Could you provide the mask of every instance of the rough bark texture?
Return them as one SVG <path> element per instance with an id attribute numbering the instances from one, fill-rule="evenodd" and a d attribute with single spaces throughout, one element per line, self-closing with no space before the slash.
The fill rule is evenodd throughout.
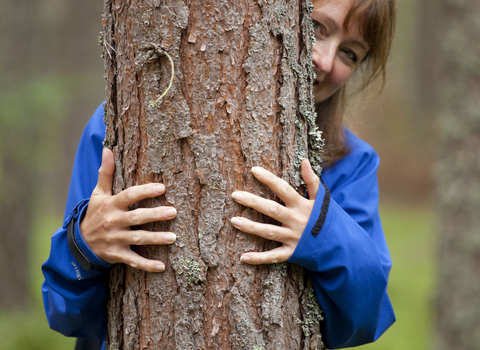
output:
<path id="1" fill-rule="evenodd" d="M 434 350 L 453 349 L 471 350 L 480 348 L 480 331 L 478 325 L 480 317 L 480 118 L 480 47 L 478 43 L 480 39 L 480 2 L 476 0 L 443 0 L 438 3 L 442 21 L 440 32 L 441 52 L 440 56 L 441 80 L 436 84 L 439 95 L 439 124 L 440 150 L 437 174 L 438 184 L 439 254 L 437 298 L 436 302 L 437 316 L 436 339 Z"/>
<path id="2" fill-rule="evenodd" d="M 308 155 L 318 173 L 321 169 L 319 165 L 322 140 L 315 126 L 312 90 L 310 1 L 254 1 L 106 0 L 104 12 L 104 42 L 107 90 L 106 116 L 107 132 L 106 145 L 113 149 L 116 161 L 115 192 L 134 185 L 155 181 L 165 183 L 166 196 L 142 202 L 140 206 L 172 205 L 179 211 L 174 221 L 147 226 L 151 229 L 174 231 L 178 241 L 170 247 L 137 247 L 139 254 L 166 262 L 166 272 L 156 274 L 139 271 L 127 266 L 118 266 L 112 271 L 108 342 L 111 349 L 321 349 L 322 345 L 319 329 L 320 310 L 302 269 L 285 263 L 267 266 L 252 266 L 241 263 L 238 259 L 243 252 L 269 250 L 277 244 L 239 232 L 230 225 L 229 218 L 240 215 L 259 221 L 269 220 L 258 213 L 237 204 L 230 197 L 235 189 L 249 191 L 273 199 L 271 191 L 251 176 L 251 166 L 263 166 L 300 189 L 299 163 Z M 170 58 L 174 65 L 174 81 L 166 96 L 157 100 L 168 87 L 172 72 Z"/>

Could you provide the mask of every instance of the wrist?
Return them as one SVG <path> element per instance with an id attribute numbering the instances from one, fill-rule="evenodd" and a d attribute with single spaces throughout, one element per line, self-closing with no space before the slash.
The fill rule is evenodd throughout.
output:
<path id="1" fill-rule="evenodd" d="M 85 271 L 94 270 L 102 271 L 111 268 L 113 265 L 99 258 L 89 247 L 83 238 L 81 231 L 80 224 L 86 212 L 89 202 L 88 200 L 84 200 L 76 206 L 67 220 L 71 219 L 67 222 L 65 222 L 67 230 L 67 240 L 70 251 L 79 264 Z"/>

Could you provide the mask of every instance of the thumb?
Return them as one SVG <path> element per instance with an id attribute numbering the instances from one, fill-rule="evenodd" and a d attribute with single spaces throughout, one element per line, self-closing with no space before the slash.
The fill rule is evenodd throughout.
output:
<path id="1" fill-rule="evenodd" d="M 103 193 L 108 195 L 112 195 L 113 176 L 115 167 L 113 153 L 110 149 L 104 147 L 102 154 L 102 163 L 100 168 L 98 172 L 98 177 L 97 188 Z"/>
<path id="2" fill-rule="evenodd" d="M 301 174 L 304 181 L 306 185 L 308 193 L 310 199 L 314 200 L 317 194 L 319 186 L 320 181 L 317 175 L 314 173 L 312 168 L 308 159 L 304 159 L 301 164 Z"/>

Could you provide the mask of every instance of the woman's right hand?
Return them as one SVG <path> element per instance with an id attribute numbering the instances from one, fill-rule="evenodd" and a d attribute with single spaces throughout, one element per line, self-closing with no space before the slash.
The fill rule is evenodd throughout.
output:
<path id="1" fill-rule="evenodd" d="M 141 208 L 129 211 L 128 207 L 143 199 L 156 197 L 164 194 L 165 188 L 164 184 L 153 183 L 131 187 L 113 196 L 112 191 L 114 168 L 114 159 L 112 151 L 106 148 L 102 152 L 102 163 L 99 171 L 98 182 L 91 196 L 86 214 L 80 224 L 80 228 L 83 238 L 92 251 L 100 258 L 109 263 L 124 263 L 132 267 L 150 272 L 161 272 L 165 270 L 165 264 L 157 260 L 150 260 L 142 257 L 130 249 L 130 245 L 159 245 L 172 244 L 176 239 L 175 233 L 167 232 L 154 232 L 143 230 L 131 230 L 129 226 L 135 226 L 151 222 L 169 220 L 175 218 L 177 209 L 167 206 L 152 208 Z"/>

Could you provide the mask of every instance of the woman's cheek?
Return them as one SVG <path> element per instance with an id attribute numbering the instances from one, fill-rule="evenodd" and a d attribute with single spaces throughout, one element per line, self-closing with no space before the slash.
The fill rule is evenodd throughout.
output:
<path id="1" fill-rule="evenodd" d="M 346 65 L 341 65 L 335 75 L 335 79 L 339 85 L 342 85 L 346 83 L 349 79 L 353 73 L 353 68 Z"/>
<path id="2" fill-rule="evenodd" d="M 354 71 L 351 67 L 343 66 L 344 67 L 339 67 L 333 71 L 331 75 L 330 76 L 330 85 L 336 89 L 337 89 L 346 84 L 352 75 Z"/>

